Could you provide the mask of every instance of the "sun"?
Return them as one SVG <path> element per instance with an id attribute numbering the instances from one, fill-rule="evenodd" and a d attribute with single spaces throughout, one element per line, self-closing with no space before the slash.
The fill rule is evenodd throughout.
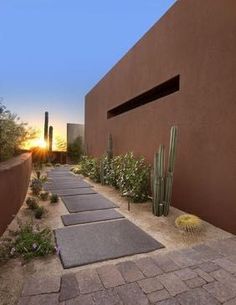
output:
<path id="1" fill-rule="evenodd" d="M 36 143 L 36 147 L 37 146 L 43 149 L 46 149 L 47 145 L 45 141 L 42 139 L 37 139 Z"/>

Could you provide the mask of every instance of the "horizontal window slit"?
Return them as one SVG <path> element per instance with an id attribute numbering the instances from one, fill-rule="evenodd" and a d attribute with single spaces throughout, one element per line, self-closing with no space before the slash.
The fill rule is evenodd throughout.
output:
<path id="1" fill-rule="evenodd" d="M 108 119 L 129 111 L 154 101 L 163 97 L 171 94 L 177 91 L 179 91 L 180 85 L 180 76 L 178 75 L 170 79 L 139 95 L 125 102 L 114 108 L 109 110 L 107 113 L 107 117 Z"/>

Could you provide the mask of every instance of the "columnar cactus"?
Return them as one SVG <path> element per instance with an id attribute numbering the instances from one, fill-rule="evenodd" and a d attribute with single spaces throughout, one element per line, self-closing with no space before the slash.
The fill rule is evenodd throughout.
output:
<path id="1" fill-rule="evenodd" d="M 48 143 L 48 130 L 49 116 L 48 112 L 45 112 L 45 116 L 44 127 L 44 139 L 45 143 Z"/>
<path id="2" fill-rule="evenodd" d="M 53 128 L 51 125 L 49 128 L 49 151 L 51 152 L 52 151 L 53 139 Z"/>
<path id="3" fill-rule="evenodd" d="M 159 148 L 159 152 L 155 154 L 154 159 L 154 164 L 153 185 L 153 211 L 154 215 L 159 216 L 163 215 L 167 216 L 169 212 L 169 208 L 171 201 L 172 190 L 173 180 L 173 175 L 174 167 L 176 156 L 177 132 L 177 127 L 173 126 L 171 129 L 170 143 L 169 150 L 168 161 L 167 172 L 165 172 L 165 163 L 164 150 L 164 146 L 161 144 Z"/>

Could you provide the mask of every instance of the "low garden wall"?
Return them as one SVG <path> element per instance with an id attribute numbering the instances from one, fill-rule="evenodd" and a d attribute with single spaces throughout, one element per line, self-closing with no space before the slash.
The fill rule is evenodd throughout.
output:
<path id="1" fill-rule="evenodd" d="M 14 217 L 17 213 L 23 202 L 25 198 L 30 179 L 32 164 L 31 153 L 25 153 L 21 155 L 4 162 L 0 162 L 0 235 L 3 233 Z"/>

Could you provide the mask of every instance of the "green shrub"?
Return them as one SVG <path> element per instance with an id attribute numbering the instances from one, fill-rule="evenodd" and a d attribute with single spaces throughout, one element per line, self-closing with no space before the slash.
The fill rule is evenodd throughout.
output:
<path id="1" fill-rule="evenodd" d="M 60 163 L 56 163 L 55 166 L 56 167 L 60 167 L 62 165 Z"/>
<path id="2" fill-rule="evenodd" d="M 47 201 L 49 196 L 49 192 L 43 191 L 39 194 L 39 198 L 43 201 Z"/>
<path id="3" fill-rule="evenodd" d="M 39 206 L 35 209 L 34 214 L 35 218 L 37 219 L 41 219 L 45 211 L 45 209 L 41 206 Z"/>
<path id="4" fill-rule="evenodd" d="M 29 209 L 34 210 L 38 208 L 38 202 L 37 198 L 33 197 L 29 197 L 26 199 L 26 203 Z"/>
<path id="5" fill-rule="evenodd" d="M 36 178 L 35 177 L 32 181 L 30 186 L 33 194 L 34 195 L 38 196 L 39 194 L 42 190 L 43 184 L 41 180 Z"/>
<path id="6" fill-rule="evenodd" d="M 58 195 L 56 194 L 51 194 L 50 198 L 50 202 L 53 203 L 57 203 L 59 199 Z"/>
<path id="7" fill-rule="evenodd" d="M 150 167 L 145 164 L 144 158 L 135 158 L 132 152 L 127 154 L 113 157 L 109 163 L 107 156 L 106 156 L 101 160 L 89 157 L 82 157 L 82 158 L 79 164 L 80 168 L 80 173 L 90 178 L 96 182 L 101 182 L 101 161 L 103 165 L 103 173 L 105 185 L 106 184 L 110 185 L 118 189 L 123 195 L 128 197 L 134 202 L 145 202 L 148 198 L 150 178 Z"/>

